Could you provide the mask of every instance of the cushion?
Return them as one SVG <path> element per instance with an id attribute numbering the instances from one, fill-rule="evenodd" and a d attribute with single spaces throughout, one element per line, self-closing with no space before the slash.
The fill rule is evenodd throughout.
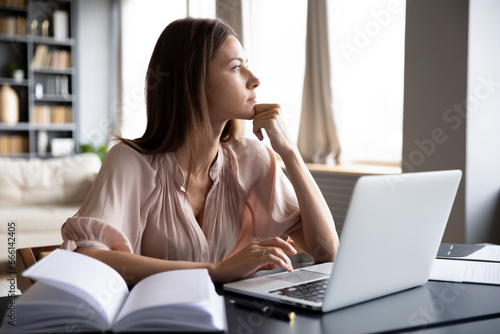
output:
<path id="1" fill-rule="evenodd" d="M 85 153 L 61 158 L 41 159 L 37 158 L 33 159 L 0 158 L 0 207 L 48 204 L 59 204 L 82 203 L 92 184 L 101 166 L 101 159 L 94 153 Z"/>

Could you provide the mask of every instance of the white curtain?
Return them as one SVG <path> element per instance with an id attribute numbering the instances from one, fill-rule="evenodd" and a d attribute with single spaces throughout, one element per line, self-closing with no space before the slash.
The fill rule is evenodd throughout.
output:
<path id="1" fill-rule="evenodd" d="M 327 13 L 327 0 L 308 0 L 307 22 L 306 57 L 301 115 L 298 139 L 298 148 L 305 161 L 312 163 L 326 163 L 330 160 L 339 161 L 341 149 L 337 134 L 336 126 L 333 115 L 329 43 Z"/>

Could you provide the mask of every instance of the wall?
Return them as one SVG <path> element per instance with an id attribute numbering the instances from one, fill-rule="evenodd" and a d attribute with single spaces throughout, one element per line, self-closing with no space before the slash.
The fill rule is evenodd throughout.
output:
<path id="1" fill-rule="evenodd" d="M 404 112 L 403 129 L 403 172 L 413 172 L 433 170 L 458 169 L 465 171 L 466 163 L 465 145 L 466 126 L 454 127 L 445 118 L 449 109 L 456 105 L 463 105 L 467 92 L 468 0 L 414 0 L 407 3 L 405 62 Z M 465 172 L 444 237 L 444 241 L 465 242 L 465 181 L 467 176 Z"/>
<path id="2" fill-rule="evenodd" d="M 500 0 L 469 0 L 469 14 L 468 85 L 468 96 L 469 100 L 467 116 L 467 170 L 466 233 L 466 242 L 470 243 L 479 242 L 487 242 L 500 243 L 500 219 L 498 215 L 500 183 L 500 41 L 498 34 L 500 27 Z"/>
<path id="3" fill-rule="evenodd" d="M 405 92 L 403 134 L 403 172 L 450 169 L 462 169 L 463 178 L 444 238 L 444 242 L 465 242 L 470 243 L 491 242 L 500 243 L 500 233 L 496 232 L 499 221 L 497 213 L 500 184 L 500 135 L 497 129 L 500 122 L 500 42 L 495 32 L 499 32 L 500 2 L 493 0 L 413 0 L 407 2 L 405 73 Z"/>
<path id="4" fill-rule="evenodd" d="M 111 0 L 79 0 L 77 3 L 78 15 L 77 37 L 79 70 L 79 85 L 80 95 L 78 99 L 80 115 L 80 142 L 100 145 L 107 142 L 110 105 L 110 95 L 111 35 Z"/>

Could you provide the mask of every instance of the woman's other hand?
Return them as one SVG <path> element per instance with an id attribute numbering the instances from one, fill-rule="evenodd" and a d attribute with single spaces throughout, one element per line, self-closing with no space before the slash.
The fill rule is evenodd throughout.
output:
<path id="1" fill-rule="evenodd" d="M 265 130 L 270 140 L 271 145 L 275 152 L 282 156 L 293 151 L 295 147 L 294 143 L 290 139 L 287 133 L 286 128 L 281 117 L 281 108 L 279 104 L 257 104 L 254 106 L 255 114 L 253 121 L 253 131 L 259 140 L 264 140 L 262 129 Z"/>
<path id="2" fill-rule="evenodd" d="M 293 268 L 290 259 L 287 255 L 292 255 L 297 253 L 295 249 L 287 242 L 280 238 L 275 237 L 260 241 L 254 242 L 230 258 L 220 263 L 213 264 L 209 271 L 211 277 L 214 282 L 225 283 L 242 279 L 260 270 L 266 269 L 267 270 L 280 268 L 293 272 Z"/>

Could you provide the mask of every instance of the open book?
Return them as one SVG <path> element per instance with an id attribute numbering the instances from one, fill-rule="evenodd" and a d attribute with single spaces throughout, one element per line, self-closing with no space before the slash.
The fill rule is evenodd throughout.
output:
<path id="1" fill-rule="evenodd" d="M 15 301 L 15 325 L 6 315 L 0 332 L 66 332 L 111 331 L 115 332 L 164 331 L 222 331 L 226 329 L 226 317 L 223 297 L 218 295 L 206 269 L 180 270 L 160 273 L 143 279 L 129 292 L 126 282 L 114 269 L 103 263 L 90 257 L 78 253 L 61 250 L 55 250 L 49 255 L 25 271 L 23 275 L 38 281 Z"/>

